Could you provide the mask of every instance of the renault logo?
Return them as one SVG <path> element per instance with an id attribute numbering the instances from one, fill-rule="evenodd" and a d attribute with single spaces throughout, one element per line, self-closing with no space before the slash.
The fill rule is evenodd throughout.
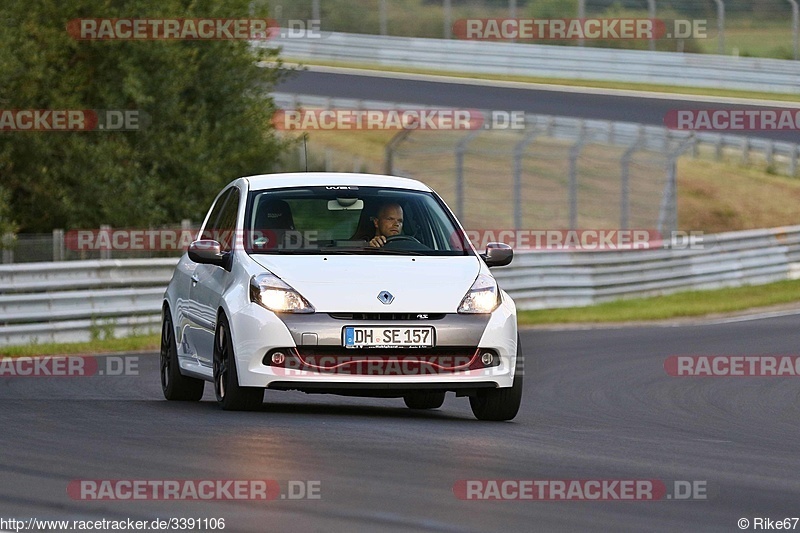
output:
<path id="1" fill-rule="evenodd" d="M 392 303 L 394 299 L 393 295 L 387 291 L 381 291 L 377 297 L 382 303 L 387 305 Z"/>

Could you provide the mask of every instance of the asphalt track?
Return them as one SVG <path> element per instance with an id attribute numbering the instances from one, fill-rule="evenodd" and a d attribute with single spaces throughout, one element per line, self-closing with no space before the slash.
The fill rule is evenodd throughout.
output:
<path id="1" fill-rule="evenodd" d="M 384 75 L 357 75 L 337 72 L 297 71 L 275 87 L 277 91 L 313 95 L 473 109 L 494 109 L 590 119 L 617 121 L 663 126 L 665 115 L 672 109 L 756 109 L 761 106 L 710 102 L 703 98 L 669 97 L 639 97 L 628 94 L 605 94 L 594 91 L 582 92 L 550 88 L 493 86 L 453 81 L 433 81 L 388 77 Z M 791 142 L 800 142 L 798 131 L 752 131 L 728 133 Z"/>
<path id="2" fill-rule="evenodd" d="M 466 399 L 449 396 L 441 409 L 422 413 L 406 409 L 400 400 L 359 399 L 269 391 L 262 411 L 250 413 L 221 412 L 212 399 L 209 385 L 202 403 L 179 403 L 163 401 L 158 380 L 157 355 L 138 355 L 138 376 L 48 377 L 0 377 L 0 518 L 141 519 L 176 517 L 225 518 L 227 531 L 738 531 L 737 519 L 760 517 L 775 519 L 800 516 L 800 479 L 798 377 L 668 377 L 662 364 L 669 355 L 797 355 L 800 315 L 726 324 L 561 331 L 525 330 L 522 335 L 527 365 L 523 407 L 513 423 L 483 423 L 472 418 Z M 688 501 L 465 501 L 454 497 L 454 483 L 467 479 L 606 480 L 657 479 L 672 487 L 675 480 L 705 482 L 708 498 Z M 84 501 L 67 496 L 69 482 L 82 479 L 276 479 L 285 495 L 289 481 L 319 481 L 320 499 L 257 501 Z"/>

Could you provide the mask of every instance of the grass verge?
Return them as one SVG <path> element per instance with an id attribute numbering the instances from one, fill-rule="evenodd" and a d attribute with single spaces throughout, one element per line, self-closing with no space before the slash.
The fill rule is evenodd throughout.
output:
<path id="1" fill-rule="evenodd" d="M 657 320 L 713 315 L 800 301 L 800 280 L 787 280 L 768 284 L 711 290 L 682 292 L 664 296 L 614 301 L 586 307 L 524 311 L 518 313 L 519 325 L 534 325 L 568 323 L 604 323 Z"/>
<path id="2" fill-rule="evenodd" d="M 25 356 L 60 355 L 95 354 L 123 352 L 157 351 L 160 343 L 160 335 L 151 335 L 88 341 L 90 342 L 67 343 L 28 344 L 17 346 L 0 346 L 0 356 L 8 356 L 12 357 Z"/>

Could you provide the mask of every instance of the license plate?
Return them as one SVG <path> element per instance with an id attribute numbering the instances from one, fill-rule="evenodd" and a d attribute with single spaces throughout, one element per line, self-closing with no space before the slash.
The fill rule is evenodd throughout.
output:
<path id="1" fill-rule="evenodd" d="M 365 327 L 344 327 L 344 346 L 348 348 L 377 347 L 434 347 L 434 327 L 383 327 L 367 326 Z"/>

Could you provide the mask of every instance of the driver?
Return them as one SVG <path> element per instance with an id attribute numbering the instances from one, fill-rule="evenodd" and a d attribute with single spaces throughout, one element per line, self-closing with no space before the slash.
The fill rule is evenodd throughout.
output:
<path id="1" fill-rule="evenodd" d="M 377 217 L 373 218 L 376 232 L 375 237 L 369 241 L 369 246 L 377 248 L 382 247 L 386 242 L 388 237 L 399 235 L 401 234 L 403 225 L 403 209 L 398 203 L 387 203 L 382 206 L 378 212 Z"/>

